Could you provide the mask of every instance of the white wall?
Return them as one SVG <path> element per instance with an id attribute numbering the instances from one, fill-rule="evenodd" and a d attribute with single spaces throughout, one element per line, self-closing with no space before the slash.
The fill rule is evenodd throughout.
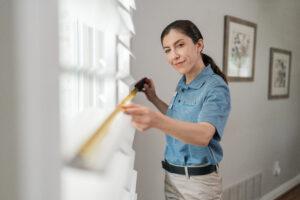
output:
<path id="1" fill-rule="evenodd" d="M 59 199 L 60 177 L 59 178 L 60 166 L 59 124 L 58 105 L 58 73 L 57 2 L 44 0 L 40 1 L 32 0 L 8 0 L 0 2 L 0 64 L 1 68 L 0 77 L 0 161 L 0 200 L 48 200 Z"/>
<path id="2" fill-rule="evenodd" d="M 13 81 L 15 80 L 14 74 L 14 70 L 11 66 L 12 61 L 11 56 L 12 49 L 10 43 L 11 45 L 11 39 L 10 35 L 11 25 L 9 22 L 11 17 L 11 5 L 6 1 L 0 1 L 0 66 L 1 70 L 0 77 L 0 139 L 0 161 L 1 165 L 0 178 L 0 199 L 7 199 L 16 200 L 16 194 L 17 175 L 15 174 L 16 170 L 17 156 L 15 151 L 16 145 L 16 139 L 17 137 L 14 133 L 16 132 L 16 128 L 12 119 L 15 117 L 15 109 L 14 107 L 15 103 L 14 99 L 15 93 L 13 89 L 14 87 Z"/>
<path id="3" fill-rule="evenodd" d="M 193 0 L 179 1 L 170 0 L 160 1 L 156 0 L 152 1 L 140 0 L 137 4 L 137 10 L 134 14 L 134 21 L 136 29 L 136 35 L 132 41 L 133 52 L 137 58 L 132 63 L 132 72 L 135 78 L 146 76 L 153 78 L 156 84 L 158 95 L 168 103 L 173 93 L 179 76 L 166 62 L 160 44 L 160 33 L 167 24 L 176 19 L 190 19 L 198 26 L 204 37 L 205 45 L 205 52 L 213 57 L 218 64 L 222 67 L 223 49 L 223 39 L 224 15 L 231 15 L 257 23 L 257 37 L 255 71 L 254 82 L 239 83 L 235 82 L 230 82 L 231 95 L 233 108 L 227 125 L 222 143 L 224 150 L 224 159 L 221 164 L 221 170 L 223 174 L 224 189 L 259 172 L 263 172 L 262 193 L 267 193 L 300 173 L 300 148 L 298 144 L 300 140 L 300 126 L 299 122 L 300 116 L 300 69 L 298 65 L 300 61 L 300 27 L 298 22 L 300 14 L 300 2 L 296 0 L 283 1 L 279 0 L 250 1 L 246 0 L 205 1 Z M 163 199 L 163 172 L 160 165 L 160 161 L 163 157 L 164 145 L 164 135 L 157 130 L 152 129 L 136 136 L 134 147 L 136 151 L 136 168 L 138 172 L 137 192 L 141 200 Z M 276 47 L 292 51 L 292 62 L 290 90 L 290 98 L 281 100 L 267 100 L 268 86 L 269 56 L 269 47 Z M 278 160 L 283 170 L 279 177 L 273 177 L 272 172 L 273 163 Z M 135 102 L 153 107 L 141 94 Z"/>

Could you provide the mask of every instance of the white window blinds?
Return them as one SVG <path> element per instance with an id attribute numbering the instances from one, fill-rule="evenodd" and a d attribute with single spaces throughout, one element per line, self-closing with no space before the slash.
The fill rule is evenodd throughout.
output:
<path id="1" fill-rule="evenodd" d="M 62 151 L 64 159 L 71 157 L 79 146 L 89 135 L 103 117 L 116 106 L 120 99 L 128 95 L 129 87 L 126 83 L 134 81 L 130 74 L 130 60 L 133 56 L 130 50 L 130 41 L 135 32 L 132 20 L 132 12 L 135 7 L 135 0 L 62 0 L 60 7 L 60 63 L 61 67 L 60 78 L 60 102 L 62 135 Z M 109 200 L 132 199 L 136 199 L 135 186 L 137 173 L 133 170 L 134 152 L 131 147 L 133 142 L 134 130 L 130 125 L 128 118 L 120 118 L 118 126 L 113 127 L 112 133 L 107 138 L 105 144 L 102 144 L 100 153 L 96 155 L 98 163 L 97 172 L 64 167 L 62 174 L 62 186 L 63 200 L 90 199 L 104 199 Z M 120 163 L 123 167 L 121 171 L 117 167 Z"/>

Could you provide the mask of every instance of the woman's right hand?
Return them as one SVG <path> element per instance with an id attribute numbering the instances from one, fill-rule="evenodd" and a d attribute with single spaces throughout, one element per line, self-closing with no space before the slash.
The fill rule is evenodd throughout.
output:
<path id="1" fill-rule="evenodd" d="M 148 77 L 145 81 L 144 87 L 142 91 L 144 92 L 147 98 L 150 102 L 152 102 L 158 98 L 156 94 L 154 83 L 152 79 L 148 79 Z"/>

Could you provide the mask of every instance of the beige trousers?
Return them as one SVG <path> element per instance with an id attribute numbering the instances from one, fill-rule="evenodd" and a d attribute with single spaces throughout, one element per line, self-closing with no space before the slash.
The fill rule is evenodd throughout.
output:
<path id="1" fill-rule="evenodd" d="M 181 175 L 170 173 L 166 171 L 165 174 L 165 196 L 166 200 L 222 200 L 222 178 L 219 172 L 214 172 L 206 175 L 194 176 L 186 177 L 185 175 Z"/>

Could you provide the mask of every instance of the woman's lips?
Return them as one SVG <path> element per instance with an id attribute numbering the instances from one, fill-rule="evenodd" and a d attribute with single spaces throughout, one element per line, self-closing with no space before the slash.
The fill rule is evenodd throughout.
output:
<path id="1" fill-rule="evenodd" d="M 178 65 L 180 65 L 186 61 L 183 61 L 175 63 L 176 67 Z"/>

